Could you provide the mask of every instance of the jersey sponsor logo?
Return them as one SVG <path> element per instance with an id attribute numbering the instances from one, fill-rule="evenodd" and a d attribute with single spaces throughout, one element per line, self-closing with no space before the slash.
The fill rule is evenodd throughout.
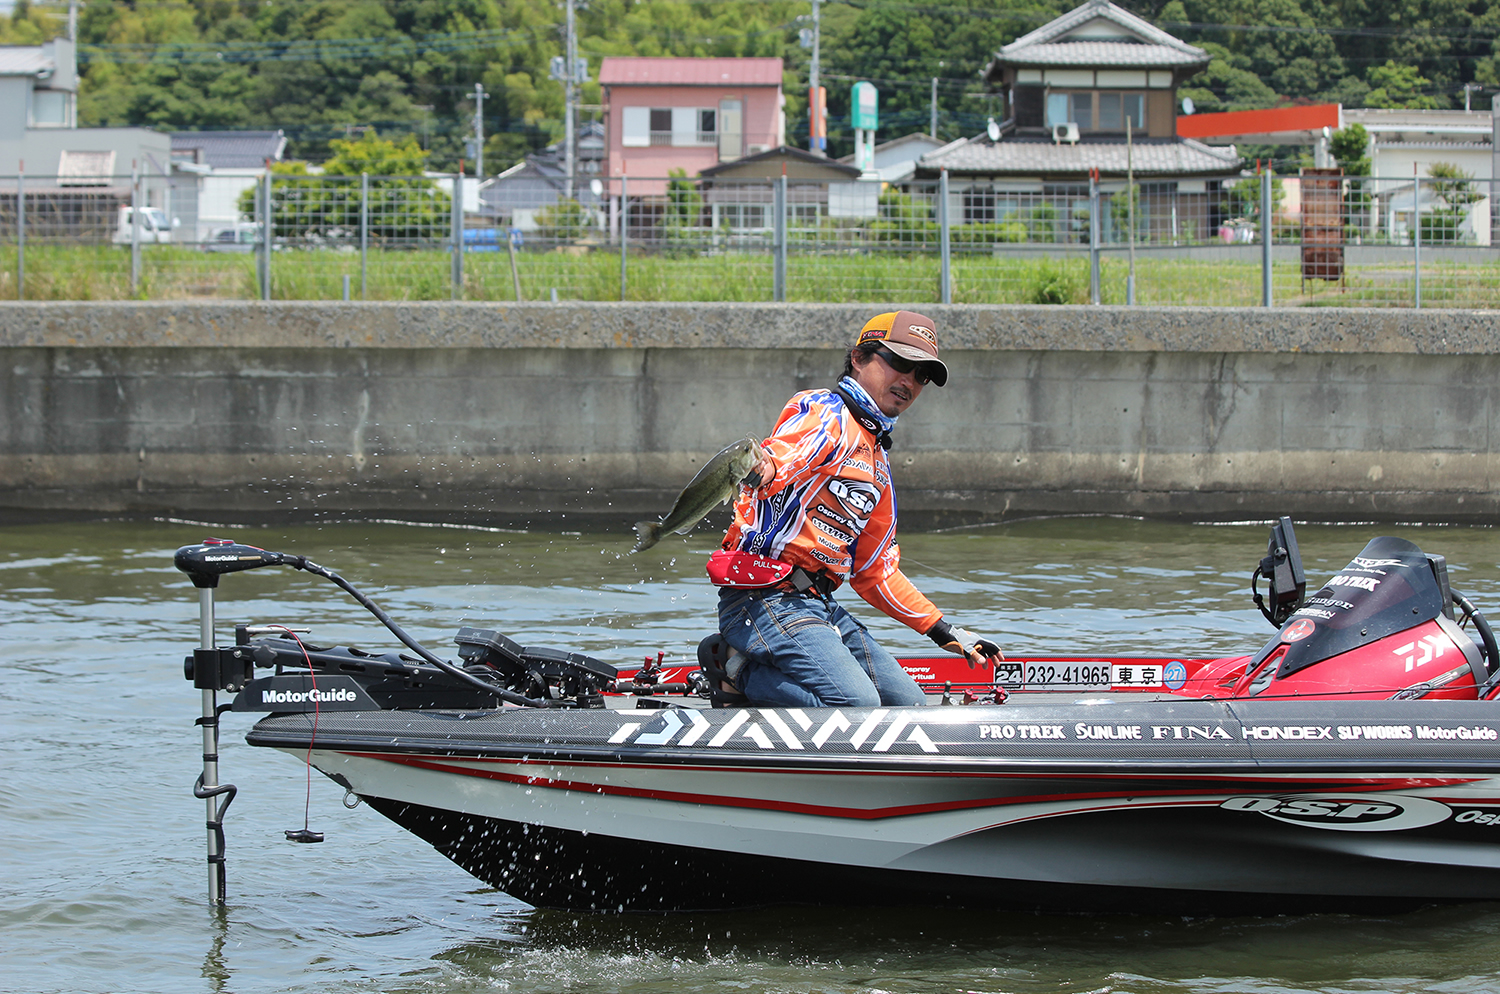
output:
<path id="1" fill-rule="evenodd" d="M 817 549 L 813 548 L 807 550 L 813 557 L 826 564 L 835 567 L 840 571 L 844 571 L 848 569 L 852 562 L 852 558 L 846 555 L 839 557 L 831 557 L 824 554 Z"/>
<path id="2" fill-rule="evenodd" d="M 1238 796 L 1228 798 L 1219 805 L 1224 810 L 1259 814 L 1283 823 L 1319 829 L 1346 831 L 1400 831 L 1433 825 L 1448 819 L 1453 811 L 1446 805 L 1430 799 L 1386 794 L 1372 795 L 1346 794 L 1307 794 L 1272 796 Z"/>
<path id="3" fill-rule="evenodd" d="M 839 514 L 826 505 L 821 504 L 813 507 L 813 513 L 826 518 L 848 529 L 853 529 L 858 527 L 858 523 L 854 520 Z"/>
<path id="4" fill-rule="evenodd" d="M 810 517 L 809 520 L 813 527 L 838 540 L 846 546 L 853 541 L 854 536 L 816 517 Z"/>
<path id="5" fill-rule="evenodd" d="M 871 465 L 863 460 L 852 457 L 844 460 L 841 467 L 849 469 L 858 470 L 873 474 L 874 470 Z"/>
<path id="6" fill-rule="evenodd" d="M 880 494 L 871 483 L 834 478 L 828 482 L 827 489 L 839 502 L 845 510 L 860 520 L 866 519 L 874 510 Z"/>

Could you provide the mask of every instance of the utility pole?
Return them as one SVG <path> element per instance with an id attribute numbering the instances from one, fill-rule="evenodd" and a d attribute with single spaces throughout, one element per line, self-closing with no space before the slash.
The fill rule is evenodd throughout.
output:
<path id="1" fill-rule="evenodd" d="M 820 0 L 812 0 L 813 37 L 809 79 L 809 104 L 811 121 L 809 150 L 815 155 L 826 156 L 826 142 L 818 116 L 822 111 L 820 96 Z"/>
<path id="2" fill-rule="evenodd" d="M 930 113 L 930 136 L 936 140 L 938 119 L 937 114 L 937 96 L 939 77 L 931 77 Z M 939 69 L 945 68 L 945 61 L 938 61 Z"/>
<path id="3" fill-rule="evenodd" d="M 69 0 L 68 15 L 68 39 L 76 44 L 77 38 L 77 0 Z"/>
<path id="4" fill-rule="evenodd" d="M 484 142 L 483 123 L 483 104 L 485 93 L 482 83 L 475 82 L 475 91 L 476 108 L 475 115 L 475 177 L 482 182 L 484 177 L 483 162 L 483 146 Z"/>
<path id="5" fill-rule="evenodd" d="M 564 194 L 566 199 L 572 199 L 574 195 L 576 161 L 575 142 L 575 90 L 577 74 L 576 29 L 575 0 L 566 0 L 566 28 L 564 78 L 565 92 L 565 189 Z"/>

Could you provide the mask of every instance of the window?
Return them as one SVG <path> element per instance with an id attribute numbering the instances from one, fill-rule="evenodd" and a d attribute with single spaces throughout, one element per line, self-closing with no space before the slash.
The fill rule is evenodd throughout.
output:
<path id="1" fill-rule="evenodd" d="M 719 212 L 722 224 L 732 229 L 751 230 L 759 230 L 765 228 L 765 219 L 766 209 L 759 205 L 733 204 L 720 205 Z"/>
<path id="2" fill-rule="evenodd" d="M 1124 131 L 1126 118 L 1130 120 L 1132 130 L 1138 131 L 1142 128 L 1144 120 L 1144 94 L 1136 93 L 1125 93 L 1103 92 L 1099 94 L 1099 112 L 1097 128 L 1102 131 Z"/>
<path id="3" fill-rule="evenodd" d="M 651 144 L 650 137 L 651 109 L 644 107 L 628 107 L 623 107 L 622 124 L 622 144 L 627 147 L 643 147 Z"/>
<path id="4" fill-rule="evenodd" d="M 1089 92 L 1053 92 L 1048 93 L 1046 109 L 1046 126 L 1050 128 L 1056 125 L 1072 122 L 1078 124 L 1080 130 L 1088 130 L 1092 129 L 1093 111 L 1093 94 Z"/>
<path id="5" fill-rule="evenodd" d="M 650 145 L 673 145 L 672 137 L 673 127 L 673 110 L 669 108 L 651 108 L 649 114 Z"/>
<path id="6" fill-rule="evenodd" d="M 622 118 L 622 143 L 625 147 L 714 145 L 718 140 L 718 125 L 719 111 L 715 108 L 677 107 L 658 108 L 638 107 L 624 107 Z"/>
<path id="7" fill-rule="evenodd" d="M 69 99 L 71 95 L 67 91 L 38 89 L 32 92 L 32 127 L 65 127 L 69 125 Z"/>
<path id="8" fill-rule="evenodd" d="M 962 199 L 963 209 L 963 223 L 984 223 L 996 221 L 996 198 L 992 191 L 985 189 L 972 189 L 964 192 Z"/>
<path id="9" fill-rule="evenodd" d="M 1127 117 L 1134 132 L 1145 129 L 1145 94 L 1119 91 L 1082 91 L 1074 92 L 1053 90 L 1047 93 L 1045 126 L 1049 128 L 1068 122 L 1076 123 L 1081 131 L 1124 132 Z"/>

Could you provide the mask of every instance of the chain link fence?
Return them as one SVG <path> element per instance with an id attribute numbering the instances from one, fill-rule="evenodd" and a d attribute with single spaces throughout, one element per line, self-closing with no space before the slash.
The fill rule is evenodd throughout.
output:
<path id="1" fill-rule="evenodd" d="M 1296 177 L 1250 176 L 1234 182 L 1100 182 L 1037 184 L 1023 190 L 965 179 L 880 183 L 658 178 L 595 179 L 572 190 L 547 177 L 519 185 L 502 176 L 481 184 L 458 177 L 247 175 L 216 189 L 158 175 L 96 177 L 0 176 L 0 299 L 633 300 L 1147 304 L 1151 305 L 1500 307 L 1500 245 L 1494 244 L 1491 182 L 1451 173 L 1402 180 L 1344 177 L 1334 170 L 1304 170 Z"/>

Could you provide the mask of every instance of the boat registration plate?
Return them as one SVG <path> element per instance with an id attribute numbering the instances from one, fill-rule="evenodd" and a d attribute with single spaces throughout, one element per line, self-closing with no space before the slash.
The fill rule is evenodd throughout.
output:
<path id="1" fill-rule="evenodd" d="M 995 683 L 1006 688 L 1084 690 L 1108 690 L 1111 686 L 1111 666 L 1108 660 L 1037 660 L 1013 659 L 997 662 L 995 670 Z"/>

